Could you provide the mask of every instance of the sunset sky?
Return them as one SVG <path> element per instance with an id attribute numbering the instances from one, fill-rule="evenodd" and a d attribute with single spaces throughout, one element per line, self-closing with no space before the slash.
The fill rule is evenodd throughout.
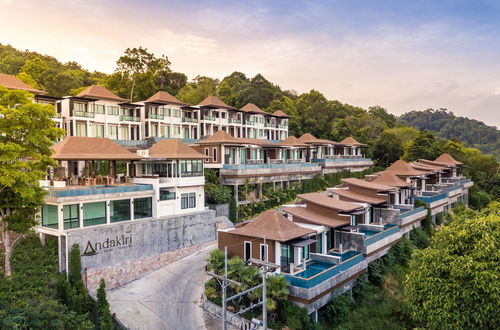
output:
<path id="1" fill-rule="evenodd" d="M 220 79 L 236 70 L 251 76 L 260 73 L 284 89 L 293 89 L 300 93 L 315 89 L 325 94 L 328 98 L 363 107 L 379 104 L 395 114 L 430 108 L 447 108 L 456 114 L 481 120 L 490 125 L 500 126 L 500 1 L 417 1 L 385 0 L 371 1 L 225 1 L 106 1 L 84 0 L 56 1 L 0 0 L 0 43 L 51 55 L 62 61 L 77 61 L 89 70 L 114 72 L 116 61 L 127 47 L 143 46 L 158 55 L 165 54 L 171 61 L 173 70 L 186 73 L 190 79 L 200 74 Z"/>

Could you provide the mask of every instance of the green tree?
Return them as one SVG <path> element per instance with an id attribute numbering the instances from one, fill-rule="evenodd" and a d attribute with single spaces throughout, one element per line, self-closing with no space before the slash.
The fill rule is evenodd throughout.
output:
<path id="1" fill-rule="evenodd" d="M 0 140 L 0 225 L 1 241 L 4 247 L 4 267 L 6 276 L 11 276 L 11 266 L 10 262 L 13 244 L 10 233 L 24 234 L 37 223 L 36 216 L 43 201 L 44 191 L 37 182 L 45 176 L 50 166 L 56 165 L 51 156 L 52 153 L 50 147 L 64 132 L 56 127 L 51 119 L 55 114 L 53 106 L 32 103 L 30 99 L 33 95 L 23 91 L 8 90 L 0 86 Z"/>
<path id="2" fill-rule="evenodd" d="M 218 249 L 214 249 L 210 251 L 209 255 L 210 256 L 206 258 L 207 265 L 207 269 L 217 274 L 219 274 L 224 268 L 224 252 Z"/>
<path id="3" fill-rule="evenodd" d="M 234 223 L 236 223 L 238 219 L 238 208 L 237 203 L 235 198 L 233 197 L 230 202 L 229 211 L 229 216 L 230 220 Z"/>
<path id="4" fill-rule="evenodd" d="M 410 142 L 405 152 L 405 156 L 404 158 L 408 161 L 414 161 L 420 159 L 424 159 L 433 160 L 439 156 L 443 152 L 439 145 L 436 139 L 434 134 L 428 131 L 423 131 Z"/>
<path id="5" fill-rule="evenodd" d="M 385 131 L 374 141 L 372 148 L 372 154 L 374 159 L 378 166 L 388 167 L 391 164 L 401 158 L 404 152 L 401 141 L 395 134 Z"/>
<path id="6" fill-rule="evenodd" d="M 189 83 L 178 91 L 177 97 L 181 100 L 189 104 L 198 104 L 204 99 L 208 96 L 212 95 L 216 95 L 216 89 L 219 82 L 217 79 L 201 76 L 197 76 L 194 81 Z"/>
<path id="7" fill-rule="evenodd" d="M 105 283 L 104 279 L 101 279 L 99 287 L 97 291 L 97 311 L 99 322 L 99 329 L 104 330 L 113 330 L 113 323 L 110 311 L 110 306 L 106 298 Z"/>
<path id="8" fill-rule="evenodd" d="M 500 306 L 498 298 L 500 294 L 498 275 L 500 271 L 500 253 L 498 249 L 500 245 L 500 216 L 498 212 L 487 215 L 479 214 L 474 218 L 465 217 L 453 220 L 450 225 L 442 227 L 434 236 L 429 248 L 415 251 L 410 266 L 410 270 L 405 283 L 406 299 L 410 307 L 413 318 L 425 328 L 456 329 L 496 329 L 500 323 Z"/>
<path id="9" fill-rule="evenodd" d="M 282 274 L 277 276 L 271 276 L 267 278 L 267 310 L 273 313 L 277 310 L 279 301 L 287 299 L 289 292 L 289 283 Z M 278 316 L 273 314 L 273 318 L 274 317 Z"/>

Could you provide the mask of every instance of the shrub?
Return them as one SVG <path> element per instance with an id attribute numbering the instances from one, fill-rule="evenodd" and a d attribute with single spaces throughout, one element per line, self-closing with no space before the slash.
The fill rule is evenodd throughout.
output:
<path id="1" fill-rule="evenodd" d="M 205 192 L 207 196 L 208 201 L 212 203 L 219 204 L 229 203 L 232 197 L 232 192 L 230 187 L 224 186 L 220 184 L 207 183 L 205 186 Z"/>
<path id="2" fill-rule="evenodd" d="M 97 311 L 98 317 L 99 329 L 104 330 L 108 330 L 113 329 L 113 323 L 112 318 L 110 312 L 110 307 L 106 297 L 105 284 L 104 279 L 101 279 L 99 287 L 97 291 Z"/>
<path id="3" fill-rule="evenodd" d="M 422 228 L 418 228 L 414 230 L 413 230 L 410 235 L 410 240 L 412 241 L 416 248 L 421 249 L 422 249 L 426 248 L 429 244 L 429 236 Z"/>
<path id="4" fill-rule="evenodd" d="M 238 208 L 237 203 L 235 197 L 231 198 L 229 210 L 229 217 L 232 222 L 235 223 L 238 221 Z"/>
<path id="5" fill-rule="evenodd" d="M 280 328 L 285 325 L 290 329 L 295 330 L 307 330 L 315 328 L 308 313 L 307 310 L 296 305 L 287 300 L 281 300 L 278 304 L 278 319 L 277 324 L 269 324 L 273 328 Z"/>
<path id="6" fill-rule="evenodd" d="M 323 313 L 322 313 L 327 323 L 332 324 L 336 324 L 344 322 L 347 318 L 352 307 L 353 307 L 353 303 L 352 299 L 348 293 L 344 293 L 344 294 L 334 297 L 327 305 L 324 309 Z"/>

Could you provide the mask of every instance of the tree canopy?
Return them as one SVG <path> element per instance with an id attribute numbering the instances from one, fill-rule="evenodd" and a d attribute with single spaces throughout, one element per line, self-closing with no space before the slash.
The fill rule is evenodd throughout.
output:
<path id="1" fill-rule="evenodd" d="M 412 316 L 426 328 L 455 329 L 496 329 L 500 323 L 500 283 L 498 275 L 500 271 L 500 253 L 498 249 L 500 245 L 500 204 L 491 204 L 489 211 L 473 213 L 468 212 L 463 216 L 456 217 L 450 225 L 442 227 L 434 236 L 428 249 L 415 251 L 410 266 L 410 270 L 405 284 L 407 301 L 412 311 Z"/>

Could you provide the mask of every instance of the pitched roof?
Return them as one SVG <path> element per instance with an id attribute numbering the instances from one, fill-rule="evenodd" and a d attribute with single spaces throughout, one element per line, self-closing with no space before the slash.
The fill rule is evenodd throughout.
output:
<path id="1" fill-rule="evenodd" d="M 159 91 L 153 95 L 146 100 L 146 102 L 151 102 L 165 104 L 167 104 L 188 105 L 185 103 L 180 101 L 169 93 L 165 91 Z"/>
<path id="2" fill-rule="evenodd" d="M 246 105 L 241 108 L 241 110 L 246 112 L 255 113 L 265 114 L 269 115 L 270 114 L 266 112 L 259 108 L 259 107 L 252 103 L 247 103 Z"/>
<path id="3" fill-rule="evenodd" d="M 314 143 L 319 142 L 319 139 L 318 139 L 310 133 L 306 133 L 304 134 L 298 138 L 301 141 L 305 143 Z"/>
<path id="4" fill-rule="evenodd" d="M 410 163 L 409 165 L 413 168 L 420 171 L 424 171 L 428 173 L 433 173 L 437 172 L 442 171 L 446 168 L 445 167 L 438 165 L 432 165 L 418 162 L 416 163 Z"/>
<path id="5" fill-rule="evenodd" d="M 18 90 L 22 90 L 27 91 L 36 95 L 44 95 L 48 93 L 34 88 L 25 83 L 16 77 L 12 75 L 1 73 L 0 74 L 0 86 L 3 86 L 8 89 Z"/>
<path id="6" fill-rule="evenodd" d="M 197 105 L 199 106 L 206 106 L 210 107 L 219 108 L 231 109 L 236 110 L 235 108 L 230 106 L 226 104 L 217 97 L 215 96 L 208 96 Z"/>
<path id="7" fill-rule="evenodd" d="M 331 209 L 344 212 L 350 212 L 354 210 L 362 208 L 359 204 L 343 201 L 329 197 L 320 193 L 308 193 L 304 194 L 300 194 L 296 196 L 310 203 L 315 204 Z"/>
<path id="8" fill-rule="evenodd" d="M 200 144 L 242 144 L 245 142 L 241 140 L 243 139 L 236 138 L 232 136 L 226 132 L 222 130 L 216 132 L 212 135 L 198 142 L 195 143 Z"/>
<path id="9" fill-rule="evenodd" d="M 71 136 L 65 138 L 61 141 L 53 146 L 52 149 L 54 151 L 53 158 L 57 160 L 128 160 L 141 159 L 142 157 L 129 151 L 120 145 L 109 139 L 105 138 L 77 137 Z"/>
<path id="10" fill-rule="evenodd" d="M 449 165 L 462 165 L 464 164 L 456 160 L 450 155 L 446 153 L 444 153 L 435 159 L 434 162 Z"/>
<path id="11" fill-rule="evenodd" d="M 283 211 L 292 215 L 297 218 L 313 223 L 320 225 L 325 226 L 332 228 L 341 227 L 350 224 L 350 217 L 345 217 L 345 220 L 332 217 L 332 215 L 326 214 L 322 212 L 314 211 L 305 207 L 287 207 L 282 209 Z"/>
<path id="12" fill-rule="evenodd" d="M 348 199 L 353 201 L 362 202 L 374 205 L 385 203 L 387 202 L 387 198 L 384 196 L 379 196 L 374 193 L 370 194 L 368 193 L 354 192 L 350 190 L 344 189 L 329 189 L 329 191 L 334 193 L 340 196 Z"/>
<path id="13" fill-rule="evenodd" d="M 232 230 L 231 233 L 245 236 L 261 238 L 277 241 L 284 242 L 316 232 L 314 230 L 305 228 L 298 225 L 289 220 L 274 210 L 269 210 L 264 212 L 246 225 Z"/>
<path id="14" fill-rule="evenodd" d="M 411 186 L 412 184 L 401 179 L 394 174 L 394 173 L 386 171 L 381 171 L 383 172 L 379 172 L 377 177 L 371 181 L 369 182 L 395 187 L 404 187 Z"/>
<path id="15" fill-rule="evenodd" d="M 387 168 L 386 171 L 392 172 L 396 175 L 401 176 L 419 176 L 427 174 L 426 172 L 417 170 L 410 166 L 409 164 L 402 160 L 397 160 L 397 161 Z"/>
<path id="16" fill-rule="evenodd" d="M 309 147 L 308 145 L 301 141 L 297 138 L 293 136 L 289 136 L 289 137 L 279 142 L 278 145 L 290 146 L 295 147 Z"/>
<path id="17" fill-rule="evenodd" d="M 115 94 L 106 88 L 106 87 L 98 85 L 91 85 L 75 96 L 80 97 L 87 97 L 99 99 L 104 99 L 122 102 L 128 101 L 128 100 L 120 97 Z"/>
<path id="18" fill-rule="evenodd" d="M 363 180 L 355 178 L 344 178 L 346 179 L 341 179 L 342 182 L 355 186 L 370 190 L 374 190 L 378 192 L 383 191 L 387 191 L 395 189 L 391 186 L 383 184 L 380 184 Z"/>
<path id="19" fill-rule="evenodd" d="M 207 157 L 177 139 L 164 139 L 166 140 L 161 140 L 152 146 L 149 150 L 149 154 L 150 158 L 171 159 L 203 159 Z"/>
<path id="20" fill-rule="evenodd" d="M 290 118 L 292 117 L 288 115 L 284 112 L 280 110 L 276 110 L 276 111 L 272 113 L 272 115 L 278 117 Z"/>
<path id="21" fill-rule="evenodd" d="M 361 143 L 356 140 L 352 137 L 348 137 L 339 142 L 341 143 L 340 144 L 350 145 L 357 146 L 362 146 L 367 145 L 362 143 Z"/>

